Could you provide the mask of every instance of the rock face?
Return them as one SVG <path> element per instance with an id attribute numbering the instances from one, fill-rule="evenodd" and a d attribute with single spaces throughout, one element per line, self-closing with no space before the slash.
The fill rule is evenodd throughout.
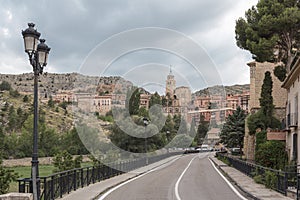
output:
<path id="1" fill-rule="evenodd" d="M 223 86 L 214 86 L 203 89 L 198 91 L 193 94 L 196 96 L 208 96 L 228 94 L 234 95 L 238 94 L 242 94 L 245 91 L 249 91 L 250 89 L 250 85 L 248 84 L 243 84 L 245 85 L 241 85 Z"/>
<path id="2" fill-rule="evenodd" d="M 103 77 L 89 76 L 83 75 L 76 73 L 69 73 L 63 74 L 49 73 L 45 72 L 44 74 L 40 75 L 39 80 L 39 92 L 40 96 L 46 98 L 57 93 L 60 90 L 71 90 L 89 92 L 111 92 L 111 86 L 116 84 L 123 85 L 123 87 L 118 87 L 117 90 L 123 90 L 127 88 L 132 85 L 132 83 L 123 79 L 123 78 L 117 76 L 107 77 Z M 0 81 L 6 81 L 10 83 L 13 89 L 17 89 L 20 93 L 33 93 L 33 80 L 34 76 L 33 73 L 26 73 L 17 75 L 5 74 L 0 74 Z"/>

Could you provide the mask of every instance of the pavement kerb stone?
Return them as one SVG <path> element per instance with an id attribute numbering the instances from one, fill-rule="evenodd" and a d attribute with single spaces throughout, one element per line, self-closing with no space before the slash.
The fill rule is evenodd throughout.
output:
<path id="1" fill-rule="evenodd" d="M 211 157 L 209 157 L 209 158 L 222 173 L 227 179 L 241 191 L 248 197 L 249 197 L 254 200 L 260 200 L 260 199 L 252 195 L 252 194 L 245 190 L 225 172 L 222 168 L 225 167 L 231 167 L 221 161 L 215 158 Z"/>
<path id="2" fill-rule="evenodd" d="M 265 188 L 265 186 L 258 184 L 254 182 L 252 184 L 254 189 L 259 188 L 260 188 L 261 191 L 255 191 L 254 193 L 252 189 L 252 192 L 247 191 L 238 181 L 234 180 L 234 177 L 230 177 L 233 175 L 232 172 L 233 170 L 236 175 L 240 174 L 241 176 L 245 176 L 245 179 L 251 179 L 253 182 L 253 179 L 252 179 L 241 172 L 240 172 L 234 168 L 231 167 L 214 157 L 209 157 L 209 158 L 215 165 L 226 177 L 230 182 L 234 185 L 248 197 L 255 200 L 268 200 L 275 199 L 274 197 L 275 196 L 280 197 L 276 199 L 288 200 L 292 200 L 292 198 L 287 197 L 277 192 L 270 189 Z M 262 195 L 262 197 L 260 197 L 259 193 L 265 193 L 263 192 L 267 190 L 268 190 L 268 193 L 272 193 L 276 195 L 274 195 L 270 194 L 268 198 L 268 195 Z M 230 173 L 231 170 L 231 175 L 226 172 L 228 172 Z M 249 186 L 251 187 L 251 183 Z"/>

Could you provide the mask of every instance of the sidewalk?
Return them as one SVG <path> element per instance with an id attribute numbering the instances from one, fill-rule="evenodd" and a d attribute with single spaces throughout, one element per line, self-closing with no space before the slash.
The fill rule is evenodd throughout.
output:
<path id="1" fill-rule="evenodd" d="M 145 173 L 162 165 L 170 162 L 180 157 L 182 155 L 177 155 L 179 156 L 173 156 L 157 162 L 146 166 L 120 175 L 109 179 L 104 180 L 100 182 L 90 185 L 87 187 L 81 188 L 68 194 L 67 194 L 58 200 L 88 200 L 97 199 L 96 197 L 113 187 L 137 176 Z"/>
<path id="2" fill-rule="evenodd" d="M 287 197 L 273 190 L 267 188 L 263 185 L 255 183 L 254 180 L 241 172 L 232 167 L 230 167 L 221 161 L 214 157 L 210 157 L 210 158 L 216 165 L 218 169 L 219 169 L 226 174 L 229 178 L 237 187 L 250 196 L 255 199 L 264 200 L 292 200 L 292 198 Z"/>

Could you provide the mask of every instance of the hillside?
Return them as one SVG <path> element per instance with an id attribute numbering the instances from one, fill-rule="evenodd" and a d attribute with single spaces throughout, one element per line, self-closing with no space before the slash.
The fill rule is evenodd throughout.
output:
<path id="1" fill-rule="evenodd" d="M 214 86 L 203 89 L 196 92 L 192 95 L 199 96 L 207 96 L 220 95 L 233 94 L 231 95 L 239 94 L 243 93 L 245 91 L 249 91 L 250 89 L 250 85 L 248 84 L 243 84 L 245 85 L 241 85 L 223 86 Z"/>
<path id="2" fill-rule="evenodd" d="M 21 126 L 33 112 L 32 106 L 33 102 L 33 95 L 23 95 L 21 94 L 13 95 L 8 91 L 2 91 L 0 94 L 0 110 L 1 120 L 0 122 L 6 133 L 14 132 L 18 134 L 22 131 Z M 46 104 L 48 103 L 39 102 L 39 107 L 40 111 L 40 115 L 45 117 L 45 123 L 47 127 L 53 129 L 58 133 L 64 133 L 70 131 L 73 125 L 72 111 L 68 107 L 66 110 L 62 108 L 62 105 L 56 104 L 51 108 Z M 10 122 L 15 114 L 16 127 L 8 127 L 13 125 L 14 122 Z M 28 98 L 28 100 L 24 101 L 25 98 Z M 24 121 L 21 120 L 24 119 Z"/>
<path id="3" fill-rule="evenodd" d="M 117 76 L 105 77 L 89 76 L 83 75 L 76 73 L 68 73 L 64 74 L 48 73 L 46 72 L 39 76 L 39 91 L 40 97 L 48 97 L 55 94 L 60 90 L 71 90 L 89 92 L 96 92 L 94 91 L 103 92 L 111 92 L 112 88 L 110 85 L 114 85 L 120 82 L 123 87 L 119 88 L 120 92 L 126 91 L 126 88 L 132 85 L 132 83 L 123 79 L 123 78 Z M 0 74 L 0 82 L 5 81 L 10 83 L 11 87 L 21 93 L 33 94 L 33 73 L 25 73 L 23 74 L 14 75 L 10 74 Z"/>

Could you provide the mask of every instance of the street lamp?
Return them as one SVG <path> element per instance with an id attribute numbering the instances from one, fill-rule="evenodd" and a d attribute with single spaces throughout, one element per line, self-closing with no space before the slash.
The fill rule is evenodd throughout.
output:
<path id="1" fill-rule="evenodd" d="M 33 135 L 33 141 L 32 166 L 31 176 L 32 180 L 32 189 L 34 200 L 38 200 L 40 191 L 39 183 L 38 176 L 39 178 L 38 159 L 38 75 L 43 73 L 43 69 L 47 64 L 47 60 L 50 49 L 45 43 L 45 39 L 39 39 L 41 34 L 34 28 L 35 24 L 31 23 L 28 23 L 28 28 L 22 32 L 23 37 L 24 41 L 25 51 L 28 54 L 30 63 L 32 65 L 34 74 L 34 112 Z"/>
<path id="2" fill-rule="evenodd" d="M 145 117 L 144 116 L 143 121 L 145 129 L 145 146 L 146 160 L 146 165 L 148 165 L 148 161 L 147 150 L 147 135 L 146 128 L 149 123 L 149 120 Z"/>

